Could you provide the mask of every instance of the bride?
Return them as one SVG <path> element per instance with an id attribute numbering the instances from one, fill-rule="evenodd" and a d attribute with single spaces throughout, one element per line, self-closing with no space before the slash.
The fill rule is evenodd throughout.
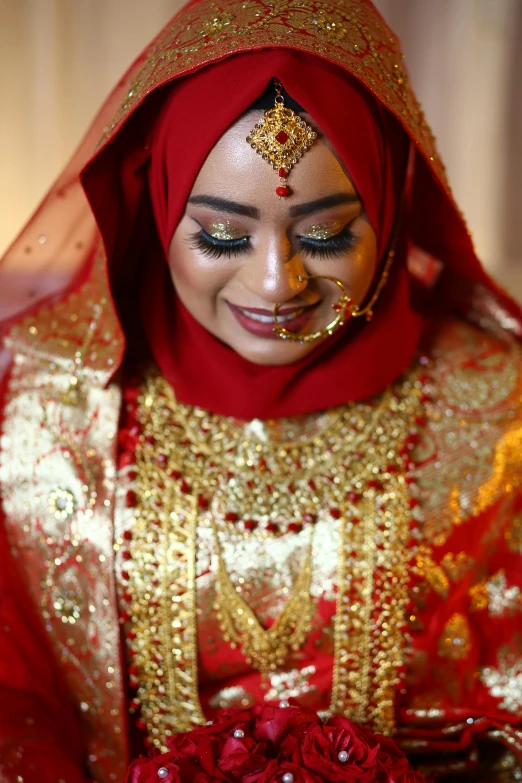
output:
<path id="1" fill-rule="evenodd" d="M 403 69 L 398 42 L 369 1 L 347 0 L 325 3 L 198 0 L 185 6 L 137 60 L 102 108 L 83 144 L 0 265 L 7 370 L 2 383 L 0 590 L 0 779 L 7 781 L 118 781 L 131 758 L 229 706 L 297 700 L 325 713 L 338 713 L 395 737 L 417 765 L 437 778 L 510 781 L 520 779 L 522 498 L 520 492 L 522 440 L 521 310 L 484 272 L 447 183 L 435 144 Z"/>

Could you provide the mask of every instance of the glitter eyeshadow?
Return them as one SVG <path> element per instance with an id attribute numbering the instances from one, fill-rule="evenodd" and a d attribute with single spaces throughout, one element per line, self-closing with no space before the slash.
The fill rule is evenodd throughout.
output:
<path id="1" fill-rule="evenodd" d="M 335 221 L 329 221 L 315 224 L 308 230 L 304 236 L 307 238 L 319 240 L 326 240 L 338 234 L 342 229 L 342 223 Z"/>
<path id="2" fill-rule="evenodd" d="M 213 238 L 220 240 L 230 240 L 239 239 L 245 236 L 245 232 L 234 227 L 233 224 L 227 221 L 218 221 L 210 225 L 208 232 Z"/>

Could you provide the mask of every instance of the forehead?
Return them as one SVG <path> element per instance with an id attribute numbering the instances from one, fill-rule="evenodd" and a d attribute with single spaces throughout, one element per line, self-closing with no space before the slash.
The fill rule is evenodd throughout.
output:
<path id="1" fill-rule="evenodd" d="M 285 199 L 276 198 L 275 189 L 280 185 L 278 175 L 274 168 L 252 149 L 246 138 L 256 122 L 261 118 L 263 112 L 251 112 L 241 118 L 225 132 L 210 152 L 195 181 L 191 196 L 210 195 L 255 205 L 265 211 L 278 213 L 297 201 L 301 202 L 321 198 L 339 192 L 354 194 L 355 189 L 339 157 L 325 136 L 309 116 L 303 113 L 303 118 L 318 132 L 318 137 L 290 172 L 288 182 L 292 195 Z"/>

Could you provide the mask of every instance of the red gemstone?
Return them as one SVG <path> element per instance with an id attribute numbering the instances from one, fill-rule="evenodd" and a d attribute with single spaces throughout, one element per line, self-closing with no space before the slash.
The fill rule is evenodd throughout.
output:
<path id="1" fill-rule="evenodd" d="M 302 529 L 302 525 L 298 523 L 290 523 L 288 526 L 288 531 L 291 532 L 300 532 Z"/>
<path id="2" fill-rule="evenodd" d="M 190 485 L 184 480 L 183 480 L 180 487 L 181 492 L 185 494 L 189 494 L 191 491 Z"/>
<path id="3" fill-rule="evenodd" d="M 289 135 L 283 130 L 282 130 L 278 132 L 279 133 L 275 136 L 276 142 L 277 140 L 279 144 L 283 145 L 288 141 L 289 137 Z"/>
<path id="4" fill-rule="evenodd" d="M 278 528 L 279 529 L 277 524 L 272 522 L 269 522 L 266 526 L 266 530 L 270 532 L 278 532 Z"/>
<path id="5" fill-rule="evenodd" d="M 253 530 L 258 526 L 258 522 L 255 520 L 245 520 L 244 522 L 244 526 L 246 530 L 252 531 Z"/>
<path id="6" fill-rule="evenodd" d="M 330 509 L 330 515 L 335 519 L 339 519 L 341 515 L 339 509 L 334 507 Z"/>
<path id="7" fill-rule="evenodd" d="M 209 508 L 208 507 L 208 501 L 204 496 L 200 495 L 198 498 L 198 506 L 203 509 Z"/>
<path id="8" fill-rule="evenodd" d="M 126 500 L 127 506 L 131 507 L 135 507 L 137 504 L 137 496 L 135 492 L 131 490 L 129 490 L 126 495 Z"/>
<path id="9" fill-rule="evenodd" d="M 132 538 L 132 533 L 130 530 L 126 530 L 123 534 L 123 538 L 126 540 L 131 540 Z"/>
<path id="10" fill-rule="evenodd" d="M 142 719 L 141 718 L 137 720 L 136 723 L 137 728 L 141 730 L 145 730 L 147 727 L 147 726 L 146 722 Z"/>
<path id="11" fill-rule="evenodd" d="M 231 522 L 237 522 L 239 518 L 237 513 L 228 511 L 230 512 L 225 512 L 225 520 Z"/>
<path id="12" fill-rule="evenodd" d="M 279 197 L 283 198 L 288 196 L 290 195 L 290 191 L 288 187 L 284 186 L 279 186 L 281 187 L 276 188 L 276 193 Z"/>
<path id="13" fill-rule="evenodd" d="M 126 550 L 122 552 L 122 555 L 123 559 L 128 560 L 130 560 L 132 556 L 130 552 L 127 550 Z"/>
<path id="14" fill-rule="evenodd" d="M 127 571 L 123 571 L 122 570 L 121 575 L 123 579 L 123 580 L 128 581 L 130 577 L 129 578 L 129 574 Z"/>
<path id="15" fill-rule="evenodd" d="M 279 177 L 284 179 L 285 178 L 288 176 L 288 173 L 286 169 L 284 168 L 280 168 L 278 174 L 279 172 Z"/>

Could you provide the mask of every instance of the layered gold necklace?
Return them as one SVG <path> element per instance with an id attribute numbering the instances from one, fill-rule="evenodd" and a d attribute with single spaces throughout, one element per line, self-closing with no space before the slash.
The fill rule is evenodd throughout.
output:
<path id="1" fill-rule="evenodd" d="M 149 372 L 138 394 L 137 421 L 140 431 L 136 453 L 136 477 L 132 489 L 134 507 L 127 552 L 123 552 L 129 653 L 132 657 L 131 677 L 144 724 L 155 747 L 165 747 L 165 738 L 204 720 L 198 696 L 196 601 L 196 556 L 199 526 L 211 528 L 215 543 L 216 614 L 224 639 L 239 647 L 252 666 L 264 673 L 284 665 L 291 651 L 301 648 L 308 633 L 314 608 L 310 591 L 313 566 L 313 531 L 318 515 L 338 528 L 340 544 L 337 577 L 337 607 L 334 632 L 335 651 L 331 711 L 347 714 L 357 720 L 368 720 L 380 731 L 393 727 L 393 690 L 402 659 L 403 641 L 401 635 L 408 583 L 407 552 L 410 517 L 405 473 L 409 470 L 409 456 L 423 385 L 413 375 L 371 402 L 350 404 L 327 412 L 271 422 L 241 422 L 178 403 L 168 383 L 154 371 Z M 271 625 L 265 628 L 231 579 L 223 551 L 223 542 L 245 537 L 262 541 L 301 532 L 307 543 L 287 601 Z"/>

